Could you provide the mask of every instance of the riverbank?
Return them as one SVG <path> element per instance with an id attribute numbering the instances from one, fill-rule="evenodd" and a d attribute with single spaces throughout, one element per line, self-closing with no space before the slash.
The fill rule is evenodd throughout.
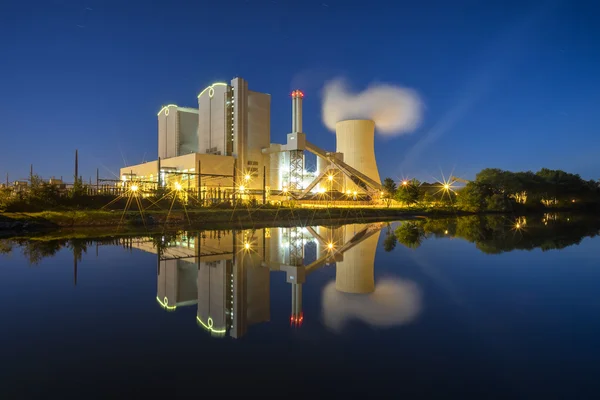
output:
<path id="1" fill-rule="evenodd" d="M 0 235 L 5 236 L 17 233 L 31 233 L 43 231 L 66 230 L 78 231 L 82 230 L 159 231 L 165 229 L 216 229 L 224 227 L 247 227 L 301 225 L 388 220 L 432 216 L 465 215 L 465 213 L 452 210 L 432 210 L 412 208 L 296 208 L 240 208 L 238 209 L 209 209 L 185 211 L 181 210 L 144 212 L 143 217 L 139 212 L 97 211 L 52 211 L 36 213 L 0 213 Z"/>

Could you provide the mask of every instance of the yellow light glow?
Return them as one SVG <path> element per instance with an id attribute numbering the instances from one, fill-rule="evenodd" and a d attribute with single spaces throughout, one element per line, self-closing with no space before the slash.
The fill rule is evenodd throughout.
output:
<path id="1" fill-rule="evenodd" d="M 445 232 L 446 236 L 448 234 L 448 230 L 445 230 L 444 234 Z"/>
<path id="2" fill-rule="evenodd" d="M 330 250 L 334 248 L 334 244 L 330 242 L 330 243 L 327 244 L 328 249 L 330 249 Z"/>
<path id="3" fill-rule="evenodd" d="M 248 174 L 246 174 L 244 178 L 246 181 L 249 181 L 251 178 L 252 177 Z"/>
<path id="4" fill-rule="evenodd" d="M 161 114 L 164 110 L 167 117 L 169 114 L 169 107 L 178 107 L 177 105 L 173 104 L 169 104 L 169 105 L 162 107 L 160 111 L 157 114 L 157 116 Z"/>
<path id="5" fill-rule="evenodd" d="M 137 185 L 132 185 L 131 187 L 131 191 L 133 192 L 137 192 L 139 188 Z"/>
<path id="6" fill-rule="evenodd" d="M 404 180 L 403 182 L 402 180 L 402 185 L 404 186 L 408 185 L 408 181 Z"/>
<path id="7" fill-rule="evenodd" d="M 214 96 L 214 86 L 227 86 L 227 83 L 220 82 L 216 82 L 206 88 L 197 96 L 198 98 L 206 91 L 212 89 L 212 92 Z M 211 95 L 210 97 L 212 97 Z"/>
<path id="8" fill-rule="evenodd" d="M 354 190 L 353 195 L 356 196 L 357 194 L 356 190 L 355 192 Z"/>
<path id="9" fill-rule="evenodd" d="M 445 190 L 449 190 L 450 189 L 450 185 L 448 184 L 444 184 L 443 186 Z"/>
<path id="10" fill-rule="evenodd" d="M 156 299 L 159 304 L 164 308 L 167 310 L 171 311 L 176 309 L 176 306 L 169 306 L 168 303 L 168 298 L 165 296 L 164 300 L 162 301 L 157 295 Z"/>
<path id="11" fill-rule="evenodd" d="M 328 175 L 328 179 L 329 181 L 333 181 L 334 178 L 333 175 Z"/>
<path id="12" fill-rule="evenodd" d="M 222 334 L 226 333 L 226 329 L 216 329 L 213 327 L 214 323 L 211 317 L 208 318 L 207 323 L 204 323 L 197 315 L 197 322 L 206 329 L 214 333 Z"/>
<path id="13" fill-rule="evenodd" d="M 246 242 L 244 245 L 244 248 L 247 250 L 249 250 L 251 247 L 250 243 Z"/>
<path id="14" fill-rule="evenodd" d="M 516 226 L 517 230 L 518 229 L 521 227 L 520 223 L 517 223 Z"/>
<path id="15" fill-rule="evenodd" d="M 348 189 L 346 192 L 347 195 L 350 195 L 351 193 L 350 189 L 349 191 Z"/>
<path id="16" fill-rule="evenodd" d="M 239 185 L 239 190 L 240 192 L 244 192 L 245 188 L 242 184 L 240 187 Z"/>
<path id="17" fill-rule="evenodd" d="M 176 190 L 179 191 L 182 189 L 182 185 L 178 182 L 177 181 L 174 185 Z"/>
<path id="18" fill-rule="evenodd" d="M 287 187 L 283 187 L 282 191 L 284 192 L 282 193 L 287 193 L 288 191 Z"/>

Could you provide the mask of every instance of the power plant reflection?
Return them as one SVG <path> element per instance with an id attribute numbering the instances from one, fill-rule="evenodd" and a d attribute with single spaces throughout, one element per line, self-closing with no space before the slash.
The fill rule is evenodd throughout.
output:
<path id="1" fill-rule="evenodd" d="M 354 224 L 336 227 L 296 227 L 268 228 L 226 231 L 206 231 L 194 234 L 188 233 L 169 238 L 141 238 L 129 243 L 132 247 L 157 254 L 157 301 L 168 312 L 181 307 L 197 305 L 197 323 L 215 336 L 243 337 L 250 326 L 270 320 L 270 278 L 272 271 L 286 273 L 286 281 L 290 284 L 291 300 L 290 324 L 300 326 L 304 319 L 302 308 L 302 287 L 309 275 L 316 270 L 328 264 L 336 263 L 335 291 L 343 295 L 361 295 L 373 306 L 373 296 L 377 297 L 374 276 L 374 260 L 382 223 Z M 340 299 L 326 289 L 324 293 L 326 326 L 328 316 Z M 355 299 L 340 309 L 348 320 L 348 310 L 361 308 L 359 300 Z M 340 323 L 335 322 L 333 328 L 338 327 Z"/>

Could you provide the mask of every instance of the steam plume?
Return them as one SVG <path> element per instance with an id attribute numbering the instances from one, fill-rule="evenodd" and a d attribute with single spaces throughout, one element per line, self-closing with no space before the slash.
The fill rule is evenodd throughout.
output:
<path id="1" fill-rule="evenodd" d="M 397 326 L 410 323 L 419 315 L 422 307 L 421 292 L 416 283 L 406 280 L 386 279 L 377 284 L 373 293 L 366 295 L 349 294 L 340 292 L 335 289 L 335 282 L 330 283 L 323 289 L 323 321 L 328 328 L 336 332 L 341 332 L 347 323 L 352 320 L 361 321 L 371 326 L 380 328 Z"/>
<path id="2" fill-rule="evenodd" d="M 325 84 L 323 94 L 322 119 L 328 129 L 335 131 L 335 124 L 339 121 L 349 119 L 370 119 L 374 121 L 378 133 L 388 135 L 399 135 L 413 131 L 421 121 L 422 107 L 421 101 L 417 93 L 413 90 L 387 84 L 373 84 L 363 91 L 358 93 L 352 93 L 343 79 L 336 79 Z"/>

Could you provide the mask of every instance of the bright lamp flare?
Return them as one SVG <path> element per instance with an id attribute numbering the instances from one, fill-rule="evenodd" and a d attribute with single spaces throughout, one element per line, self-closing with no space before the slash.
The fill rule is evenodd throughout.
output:
<path id="1" fill-rule="evenodd" d="M 183 188 L 182 187 L 180 183 L 178 182 L 176 182 L 175 185 L 174 184 L 176 190 L 179 191 Z"/>
<path id="2" fill-rule="evenodd" d="M 139 188 L 137 185 L 132 185 L 131 187 L 131 191 L 133 192 L 137 192 Z"/>
<path id="3" fill-rule="evenodd" d="M 242 184 L 240 187 L 239 185 L 239 190 L 240 192 L 244 192 L 245 188 Z"/>
<path id="4" fill-rule="evenodd" d="M 408 181 L 407 180 L 403 180 L 405 181 L 402 181 L 402 185 L 404 186 L 408 185 Z"/>
<path id="5" fill-rule="evenodd" d="M 249 181 L 251 178 L 252 177 L 248 174 L 246 174 L 244 178 L 246 181 Z"/>
<path id="6" fill-rule="evenodd" d="M 330 249 L 330 250 L 334 248 L 334 244 L 330 242 L 330 243 L 327 244 L 328 249 Z"/>
<path id="7" fill-rule="evenodd" d="M 333 175 L 328 175 L 328 179 L 329 181 L 333 181 L 334 178 Z"/>
<path id="8" fill-rule="evenodd" d="M 251 246 L 250 243 L 247 242 L 244 244 L 244 248 L 247 250 L 249 250 Z"/>
<path id="9" fill-rule="evenodd" d="M 445 190 L 449 190 L 450 189 L 450 185 L 448 184 L 444 184 L 443 186 Z"/>

